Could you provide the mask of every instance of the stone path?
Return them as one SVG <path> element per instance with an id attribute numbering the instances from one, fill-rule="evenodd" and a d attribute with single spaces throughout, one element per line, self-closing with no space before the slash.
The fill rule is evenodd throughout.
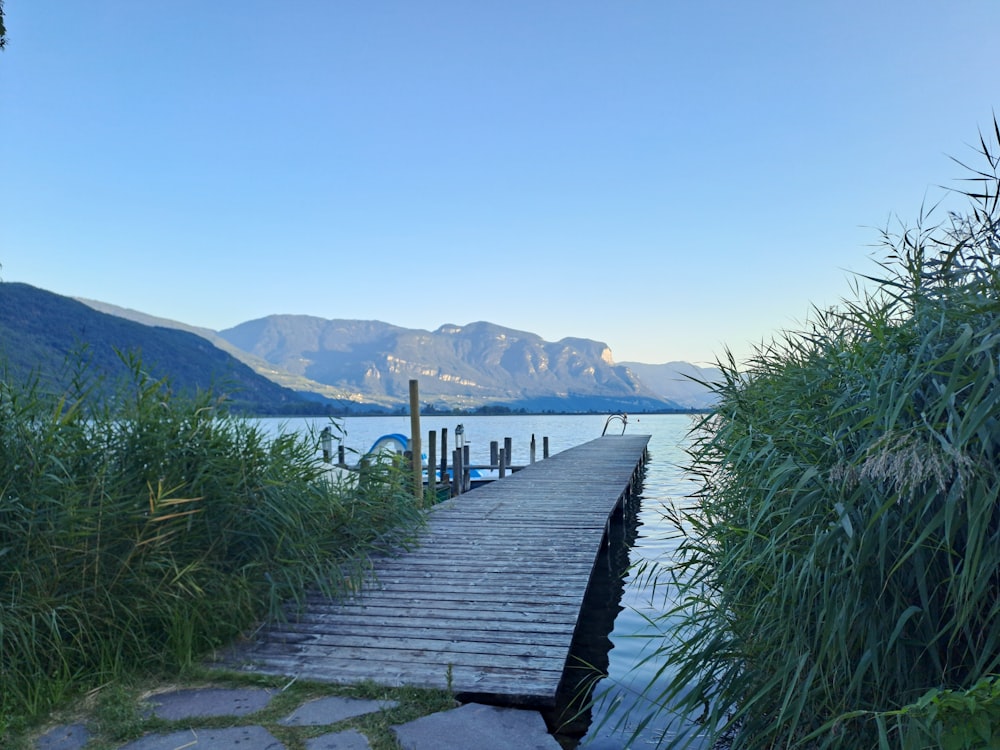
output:
<path id="1" fill-rule="evenodd" d="M 259 688 L 195 688 L 160 693 L 149 699 L 151 716 L 175 722 L 189 720 L 194 726 L 201 720 L 218 717 L 231 717 L 235 726 L 223 728 L 191 728 L 147 735 L 119 746 L 120 750 L 286 750 L 285 746 L 264 727 L 254 723 L 253 715 L 267 707 L 278 690 Z M 474 704 L 467 704 L 454 709 L 436 713 L 391 728 L 402 750 L 560 750 L 560 745 L 548 732 L 540 713 L 533 711 Z M 306 750 L 370 750 L 369 739 L 356 729 L 337 729 L 336 724 L 358 716 L 394 708 L 397 704 L 393 701 L 366 700 L 332 696 L 306 701 L 276 723 L 287 726 L 331 726 L 331 731 L 306 741 Z M 85 724 L 70 724 L 52 728 L 35 742 L 35 750 L 83 750 L 91 736 Z"/>

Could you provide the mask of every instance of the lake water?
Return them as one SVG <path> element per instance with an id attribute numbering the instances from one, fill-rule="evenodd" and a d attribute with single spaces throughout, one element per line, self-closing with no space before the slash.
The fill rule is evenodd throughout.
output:
<path id="1" fill-rule="evenodd" d="M 596 575 L 583 616 L 592 622 L 594 632 L 587 631 L 580 657 L 606 670 L 608 676 L 595 685 L 593 710 L 582 716 L 569 734 L 583 734 L 580 747 L 622 748 L 640 720 L 655 711 L 640 695 L 656 674 L 658 664 L 636 665 L 660 643 L 658 628 L 650 621 L 671 605 L 668 592 L 639 585 L 633 569 L 644 561 L 668 563 L 677 546 L 663 512 L 672 503 L 682 504 L 695 486 L 682 469 L 688 432 L 694 418 L 689 415 L 641 415 L 629 417 L 627 434 L 650 434 L 649 460 L 636 512 L 612 528 L 613 542 L 598 564 L 606 574 L 601 581 Z M 512 465 L 528 464 L 531 436 L 536 438 L 538 460 L 542 460 L 542 438 L 548 436 L 550 455 L 599 437 L 607 421 L 605 415 L 513 415 L 509 416 L 421 416 L 420 424 L 425 450 L 428 431 L 448 429 L 449 452 L 454 446 L 455 425 L 463 424 L 472 464 L 489 464 L 490 442 L 512 438 Z M 390 417 L 351 417 L 338 421 L 344 431 L 343 444 L 350 450 L 365 452 L 379 436 L 392 433 L 410 434 L 409 416 Z M 631 748 L 654 747 L 664 738 L 666 720 L 662 718 L 651 721 L 632 741 Z M 270 429 L 311 430 L 317 435 L 331 420 L 321 419 L 265 420 Z M 621 422 L 611 422 L 608 434 L 621 434 Z M 692 743 L 691 748 L 708 747 Z"/>

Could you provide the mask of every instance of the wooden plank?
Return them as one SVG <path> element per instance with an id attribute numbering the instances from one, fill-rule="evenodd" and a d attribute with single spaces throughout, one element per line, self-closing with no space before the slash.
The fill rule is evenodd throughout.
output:
<path id="1" fill-rule="evenodd" d="M 353 597 L 338 602 L 311 595 L 299 614 L 264 631 L 257 640 L 236 649 L 225 658 L 227 666 L 338 683 L 371 680 L 381 684 L 447 687 L 458 694 L 510 705 L 553 705 L 566 664 L 581 605 L 610 516 L 631 487 L 644 458 L 648 436 L 608 436 L 583 444 L 440 504 L 430 512 L 418 547 L 375 560 L 371 577 Z"/>

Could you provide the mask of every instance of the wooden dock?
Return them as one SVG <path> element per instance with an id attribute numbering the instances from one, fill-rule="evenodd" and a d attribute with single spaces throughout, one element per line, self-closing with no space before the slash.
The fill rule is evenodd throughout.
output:
<path id="1" fill-rule="evenodd" d="M 632 493 L 644 463 L 649 435 L 604 436 L 536 463 L 512 475 L 442 503 L 431 511 L 418 548 L 377 562 L 374 579 L 349 601 L 310 600 L 305 612 L 293 622 L 276 625 L 238 653 L 235 662 L 241 669 L 341 684 L 370 680 L 382 685 L 446 688 L 460 696 L 509 705 L 554 705 L 586 589 L 612 512 Z"/>

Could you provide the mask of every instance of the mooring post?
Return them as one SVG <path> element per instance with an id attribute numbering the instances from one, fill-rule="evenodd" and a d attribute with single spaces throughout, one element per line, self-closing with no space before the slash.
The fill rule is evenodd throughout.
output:
<path id="1" fill-rule="evenodd" d="M 333 437 L 331 428 L 327 425 L 320 434 L 320 444 L 322 449 L 323 459 L 324 463 L 330 463 L 332 460 L 332 441 Z"/>
<path id="2" fill-rule="evenodd" d="M 418 381 L 412 378 L 409 382 L 410 415 L 411 427 L 410 445 L 412 453 L 412 472 L 413 492 L 418 504 L 422 504 L 423 492 L 421 446 L 420 425 Z"/>
<path id="3" fill-rule="evenodd" d="M 454 497 L 462 494 L 463 475 L 464 475 L 462 450 L 457 448 L 453 451 L 452 466 L 452 493 Z"/>
<path id="4" fill-rule="evenodd" d="M 463 491 L 467 491 L 471 489 L 471 471 L 470 446 L 467 442 L 463 447 L 463 481 L 464 487 Z"/>
<path id="5" fill-rule="evenodd" d="M 442 483 L 447 482 L 448 470 L 448 453 L 447 428 L 441 428 L 441 477 Z"/>
<path id="6" fill-rule="evenodd" d="M 428 434 L 428 457 L 427 484 L 428 490 L 433 502 L 435 502 L 437 497 L 436 490 L 436 432 L 432 429 Z"/>
<path id="7" fill-rule="evenodd" d="M 345 447 L 342 442 L 338 447 L 338 465 L 341 467 L 346 467 L 346 462 Z"/>
<path id="8" fill-rule="evenodd" d="M 506 464 L 505 457 L 506 455 L 504 449 L 499 449 L 499 459 L 498 463 L 499 469 L 499 478 L 503 479 L 506 475 Z"/>
<path id="9" fill-rule="evenodd" d="M 499 455 L 498 451 L 499 445 L 498 441 L 495 440 L 490 442 L 490 467 L 495 469 L 498 465 L 499 459 L 498 457 Z"/>
<path id="10" fill-rule="evenodd" d="M 506 465 L 509 469 L 511 467 L 512 445 L 512 438 L 508 437 L 504 437 L 504 445 L 506 460 Z"/>
<path id="11" fill-rule="evenodd" d="M 549 459 L 549 440 L 548 436 L 543 436 L 543 459 Z"/>
<path id="12" fill-rule="evenodd" d="M 536 441 L 534 433 L 532 433 L 530 442 L 529 455 L 529 460 L 530 464 L 534 464 L 536 460 Z"/>

